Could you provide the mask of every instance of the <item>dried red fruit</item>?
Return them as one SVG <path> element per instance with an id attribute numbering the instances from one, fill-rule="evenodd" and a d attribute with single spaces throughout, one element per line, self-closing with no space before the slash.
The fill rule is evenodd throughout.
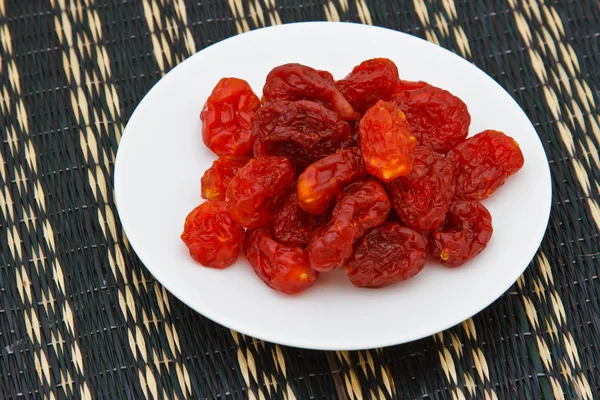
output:
<path id="1" fill-rule="evenodd" d="M 274 241 L 266 228 L 248 229 L 244 238 L 244 253 L 259 278 L 272 288 L 288 294 L 296 294 L 305 290 L 312 286 L 319 274 L 310 268 L 306 251 L 299 247 L 287 247 Z"/>
<path id="2" fill-rule="evenodd" d="M 207 267 L 222 269 L 234 263 L 237 259 L 244 234 L 243 228 L 231 219 L 228 215 L 225 203 L 220 201 L 206 201 L 189 213 L 184 224 L 184 230 L 181 236 L 182 241 L 186 244 L 193 259 Z"/>
<path id="3" fill-rule="evenodd" d="M 385 182 L 389 182 L 398 177 L 407 175 L 412 171 L 413 154 L 416 142 L 408 127 L 405 115 L 395 103 L 391 102 L 378 101 L 375 105 L 368 110 L 360 121 L 360 131 L 361 141 L 360 145 L 366 167 L 368 173 L 375 176 Z"/>
<path id="4" fill-rule="evenodd" d="M 393 99 L 405 113 L 410 129 L 416 138 L 419 144 L 426 146 L 439 153 L 446 153 L 467 137 L 471 118 L 466 105 L 462 100 L 445 90 L 431 85 L 416 89 L 400 91 L 394 95 Z"/>
<path id="5" fill-rule="evenodd" d="M 340 196 L 333 211 L 331 221 L 321 226 L 312 236 L 308 245 L 309 258 L 311 267 L 315 270 L 324 272 L 341 267 L 352 255 L 354 241 L 363 236 L 367 230 L 384 222 L 387 217 L 391 207 L 383 186 L 375 180 L 352 183 L 344 189 L 344 194 Z"/>
<path id="6" fill-rule="evenodd" d="M 299 206 L 305 211 L 314 215 L 319 215 L 325 213 L 329 208 L 331 202 L 334 198 L 341 190 L 342 186 L 352 181 L 366 176 L 366 172 L 360 149 L 356 147 L 352 148 L 344 149 L 325 157 L 314 163 L 308 166 L 298 179 L 297 188 Z"/>
<path id="7" fill-rule="evenodd" d="M 350 74 L 343 79 L 336 82 L 336 86 L 356 111 L 363 114 L 379 100 L 389 101 L 391 97 L 400 82 L 398 74 L 398 70 L 394 62 L 386 58 L 376 58 L 364 61 L 354 68 Z"/>
<path id="8" fill-rule="evenodd" d="M 388 222 L 372 229 L 357 243 L 355 253 L 346 266 L 346 273 L 355 286 L 360 287 L 379 288 L 395 282 L 406 280 L 416 275 L 424 268 L 427 257 L 427 241 L 424 235 L 412 229 L 393 222 Z"/>
<path id="9" fill-rule="evenodd" d="M 294 63 L 283 65 L 276 67 L 268 74 L 263 91 L 264 96 L 267 102 L 273 102 L 283 100 L 313 100 L 322 102 L 331 106 L 341 119 L 346 120 L 357 120 L 360 116 L 352 107 L 336 87 L 332 79 L 331 75 L 323 71 L 318 71 L 310 67 Z"/>
<path id="10" fill-rule="evenodd" d="M 255 146 L 255 156 L 268 154 L 284 156 L 296 165 L 305 166 L 339 149 L 343 143 L 349 140 L 350 129 L 348 123 L 339 119 L 336 113 L 313 101 L 303 100 L 299 101 L 280 101 L 268 104 L 263 107 L 256 113 L 252 131 L 260 143 Z"/>
<path id="11" fill-rule="evenodd" d="M 430 237 L 429 246 L 433 257 L 448 267 L 458 267 L 477 255 L 485 248 L 493 233 L 492 218 L 488 210 L 477 200 L 457 200 L 451 204 L 443 226 L 434 232 Z"/>
<path id="12" fill-rule="evenodd" d="M 388 184 L 388 191 L 394 207 L 403 223 L 412 228 L 421 231 L 429 231 L 437 229 L 444 221 L 447 212 L 455 193 L 455 180 L 452 162 L 443 155 L 434 152 L 423 146 L 417 146 L 414 153 L 414 163 L 412 171 L 408 176 L 398 178 Z"/>
<path id="13" fill-rule="evenodd" d="M 244 157 L 223 156 L 214 161 L 211 167 L 207 170 L 206 170 L 201 179 L 201 197 L 210 200 L 225 200 L 226 194 L 226 190 L 230 182 L 237 173 L 240 168 L 247 164 L 250 158 Z"/>
<path id="14" fill-rule="evenodd" d="M 460 198 L 481 200 L 488 197 L 503 184 L 508 177 L 516 173 L 524 164 L 523 155 L 517 142 L 512 138 L 499 131 L 491 130 L 486 130 L 468 139 L 454 148 L 447 156 L 455 162 L 457 177 L 456 195 Z"/>
<path id="15" fill-rule="evenodd" d="M 282 157 L 267 156 L 259 159 L 253 159 L 240 169 L 227 188 L 226 202 L 229 207 L 229 214 L 234 221 L 247 228 L 253 228 L 261 226 L 269 221 L 272 208 L 280 195 L 293 184 L 295 177 L 293 167 L 287 159 Z"/>
<path id="16" fill-rule="evenodd" d="M 280 209 L 274 213 L 271 219 L 271 224 L 273 236 L 279 243 L 289 246 L 296 247 L 303 247 L 307 245 L 310 237 L 324 219 L 322 217 L 318 217 L 308 214 L 299 207 L 298 198 L 296 192 L 296 187 L 289 188 L 287 194 Z"/>
<path id="17" fill-rule="evenodd" d="M 236 78 L 223 78 L 217 84 L 208 98 L 200 115 L 203 124 L 202 129 L 203 140 L 207 147 L 220 156 L 228 155 L 237 156 L 243 156 L 251 153 L 254 140 L 252 133 L 252 122 L 255 111 L 262 105 L 246 81 Z"/>

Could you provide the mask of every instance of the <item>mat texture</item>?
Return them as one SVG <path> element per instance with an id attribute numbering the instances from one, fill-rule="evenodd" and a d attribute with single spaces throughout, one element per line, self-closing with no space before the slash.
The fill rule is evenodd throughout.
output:
<path id="1" fill-rule="evenodd" d="M 354 399 L 380 398 L 499 399 L 600 398 L 600 205 L 600 115 L 600 3 L 596 0 L 537 1 L 533 0 L 398 0 L 301 0 L 0 0 L 0 386 L 0 399 L 43 398 L 87 398 L 126 399 L 153 398 Z M 116 213 L 112 183 L 115 154 L 126 122 L 140 99 L 167 71 L 200 49 L 238 33 L 268 25 L 310 20 L 338 20 L 385 26 L 428 39 L 472 61 L 504 86 L 531 118 L 548 154 L 554 185 L 553 209 L 546 237 L 533 262 L 516 284 L 493 305 L 455 328 L 413 343 L 371 351 L 349 352 L 307 351 L 264 343 L 223 328 L 190 310 L 157 283 L 136 257 L 122 231 Z"/>

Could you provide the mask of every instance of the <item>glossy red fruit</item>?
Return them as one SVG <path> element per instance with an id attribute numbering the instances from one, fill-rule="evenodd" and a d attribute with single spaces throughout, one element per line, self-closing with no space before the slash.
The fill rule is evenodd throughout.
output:
<path id="1" fill-rule="evenodd" d="M 200 115 L 202 122 L 202 135 L 204 143 L 215 153 L 221 156 L 243 156 L 251 153 L 254 140 L 252 133 L 252 123 L 254 114 L 261 105 L 260 101 L 246 81 L 236 78 L 223 78 L 217 84 L 208 98 Z"/>
<path id="2" fill-rule="evenodd" d="M 390 182 L 398 177 L 410 174 L 413 164 L 413 155 L 416 141 L 408 127 L 405 115 L 395 103 L 391 102 L 378 101 L 375 105 L 368 110 L 360 121 L 360 134 L 361 140 L 360 145 L 367 172 L 385 182 Z"/>
<path id="3" fill-rule="evenodd" d="M 366 176 L 366 172 L 360 149 L 356 147 L 344 149 L 325 157 L 307 167 L 303 173 L 298 177 L 297 189 L 299 206 L 305 211 L 314 215 L 319 215 L 325 213 L 329 208 L 331 202 L 334 198 L 341 190 L 342 186 L 352 181 Z"/>
<path id="4" fill-rule="evenodd" d="M 208 200 L 225 200 L 226 194 L 226 190 L 230 182 L 237 173 L 239 169 L 247 164 L 250 158 L 246 157 L 223 156 L 215 160 L 210 168 L 206 170 L 201 179 L 201 197 Z"/>
<path id="5" fill-rule="evenodd" d="M 337 114 L 322 105 L 312 101 L 302 100 L 298 101 L 280 101 L 267 104 L 256 113 L 252 131 L 259 143 L 255 147 L 255 156 L 262 156 L 267 154 L 283 156 L 289 159 L 294 165 L 305 166 L 325 156 L 334 152 L 350 139 L 350 129 L 348 123 L 339 119 Z"/>
<path id="6" fill-rule="evenodd" d="M 225 203 L 220 201 L 206 201 L 192 211 L 186 218 L 181 238 L 188 248 L 193 259 L 207 267 L 222 269 L 232 264 L 237 260 L 244 233 L 243 228 L 231 219 L 228 215 Z"/>
<path id="7" fill-rule="evenodd" d="M 244 251 L 245 255 L 258 277 L 273 289 L 281 291 L 287 294 L 297 294 L 307 289 L 313 285 L 319 274 L 310 268 L 306 251 L 298 247 L 288 247 L 278 243 L 273 239 L 266 228 L 248 229 L 244 238 Z"/>
<path id="8" fill-rule="evenodd" d="M 506 179 L 521 169 L 524 164 L 524 158 L 518 143 L 512 138 L 499 131 L 486 130 L 468 139 L 454 148 L 447 156 L 455 162 L 457 174 L 457 198 L 482 200 L 488 197 L 504 184 Z"/>
<path id="9" fill-rule="evenodd" d="M 346 266 L 346 273 L 355 286 L 360 287 L 379 288 L 400 281 L 406 280 L 416 275 L 424 268 L 427 257 L 426 251 L 427 241 L 424 235 L 412 229 L 393 222 L 387 222 L 382 225 L 371 229 L 357 244 L 354 254 Z"/>
<path id="10" fill-rule="evenodd" d="M 386 58 L 375 58 L 364 61 L 354 68 L 351 73 L 343 79 L 336 82 L 336 86 L 356 111 L 363 114 L 379 100 L 389 101 L 400 82 L 398 74 L 398 70 L 394 62 Z"/>
<path id="11" fill-rule="evenodd" d="M 388 192 L 393 205 L 403 223 L 412 228 L 421 231 L 431 231 L 436 229 L 444 222 L 446 214 L 454 196 L 456 186 L 452 162 L 443 155 L 434 152 L 424 146 L 417 146 L 414 153 L 415 157 L 413 169 L 410 175 L 398 178 L 388 184 Z"/>
<path id="12" fill-rule="evenodd" d="M 273 102 L 283 100 L 310 100 L 319 101 L 329 105 L 338 115 L 342 120 L 354 120 L 359 118 L 360 116 L 352 107 L 336 87 L 332 79 L 331 75 L 323 71 L 318 71 L 310 67 L 299 64 L 292 63 L 283 65 L 276 67 L 268 74 L 263 91 L 264 96 L 267 102 Z"/>
<path id="13" fill-rule="evenodd" d="M 429 241 L 429 246 L 433 257 L 448 267 L 458 267 L 477 255 L 485 248 L 493 233 L 492 218 L 488 210 L 479 202 L 475 200 L 457 200 L 451 204 L 444 225 L 432 234 Z"/>
<path id="14" fill-rule="evenodd" d="M 419 144 L 426 146 L 439 153 L 445 153 L 461 142 L 467 137 L 471 119 L 466 104 L 459 98 L 447 91 L 434 86 L 428 85 L 417 89 L 400 91 L 393 96 L 393 100 L 397 103 L 405 114 L 411 131 L 416 138 Z"/>
<path id="15" fill-rule="evenodd" d="M 271 229 L 275 240 L 282 244 L 293 247 L 305 247 L 308 243 L 310 237 L 325 218 L 311 215 L 302 210 L 299 205 L 295 187 L 291 187 L 286 195 L 282 205 L 273 215 L 271 219 Z"/>
<path id="16" fill-rule="evenodd" d="M 295 181 L 295 175 L 293 167 L 287 159 L 282 157 L 267 156 L 259 159 L 252 159 L 244 167 L 240 168 L 230 183 L 227 189 L 226 201 L 229 208 L 230 217 L 244 227 L 251 228 L 259 227 L 268 222 L 278 199 Z"/>
<path id="17" fill-rule="evenodd" d="M 386 220 L 390 210 L 390 202 L 382 185 L 374 180 L 353 183 L 344 189 L 344 193 L 340 196 L 332 213 L 332 219 L 327 223 L 323 225 L 312 235 L 308 245 L 309 258 L 311 267 L 315 270 L 324 272 L 338 268 L 345 264 L 352 255 L 354 242 L 365 234 L 368 229 L 381 224 Z"/>

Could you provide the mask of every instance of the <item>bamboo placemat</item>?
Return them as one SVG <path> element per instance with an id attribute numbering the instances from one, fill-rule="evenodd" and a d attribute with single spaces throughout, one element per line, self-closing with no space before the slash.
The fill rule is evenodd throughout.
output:
<path id="1" fill-rule="evenodd" d="M 600 313 L 599 297 L 600 164 L 598 152 L 600 141 L 600 4 L 595 0 L 574 1 L 460 0 L 367 1 L 363 0 L 227 0 L 0 0 L 0 139 L 0 399 L 41 398 L 151 398 L 360 399 L 377 398 L 504 399 L 597 398 L 600 394 Z M 112 187 L 114 158 L 124 126 L 139 100 L 167 71 L 198 50 L 227 37 L 261 26 L 307 20 L 338 20 L 381 25 L 428 39 L 468 59 L 491 75 L 517 100 L 532 120 L 548 154 L 554 185 L 553 208 L 547 235 L 531 266 L 511 289 L 487 309 L 453 329 L 413 343 L 378 350 L 354 352 L 324 352 L 300 350 L 257 341 L 217 325 L 188 309 L 159 285 L 137 259 L 118 223 Z"/>

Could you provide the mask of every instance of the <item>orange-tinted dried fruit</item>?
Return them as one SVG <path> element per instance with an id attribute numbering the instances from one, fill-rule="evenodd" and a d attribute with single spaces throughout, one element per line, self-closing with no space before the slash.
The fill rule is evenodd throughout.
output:
<path id="1" fill-rule="evenodd" d="M 416 141 L 408 127 L 405 115 L 395 103 L 391 102 L 378 101 L 375 105 L 368 110 L 360 121 L 360 133 L 361 141 L 360 145 L 367 172 L 385 182 L 390 182 L 398 177 L 410 174 L 413 166 L 414 150 L 416 145 Z"/>
<path id="2" fill-rule="evenodd" d="M 298 199 L 300 207 L 305 211 L 314 215 L 319 215 L 325 213 L 329 208 L 331 202 L 334 198 L 341 190 L 342 186 L 354 180 L 365 176 L 366 172 L 360 149 L 356 147 L 352 148 L 344 149 L 325 157 L 307 167 L 303 173 L 299 176 L 297 186 Z"/>

